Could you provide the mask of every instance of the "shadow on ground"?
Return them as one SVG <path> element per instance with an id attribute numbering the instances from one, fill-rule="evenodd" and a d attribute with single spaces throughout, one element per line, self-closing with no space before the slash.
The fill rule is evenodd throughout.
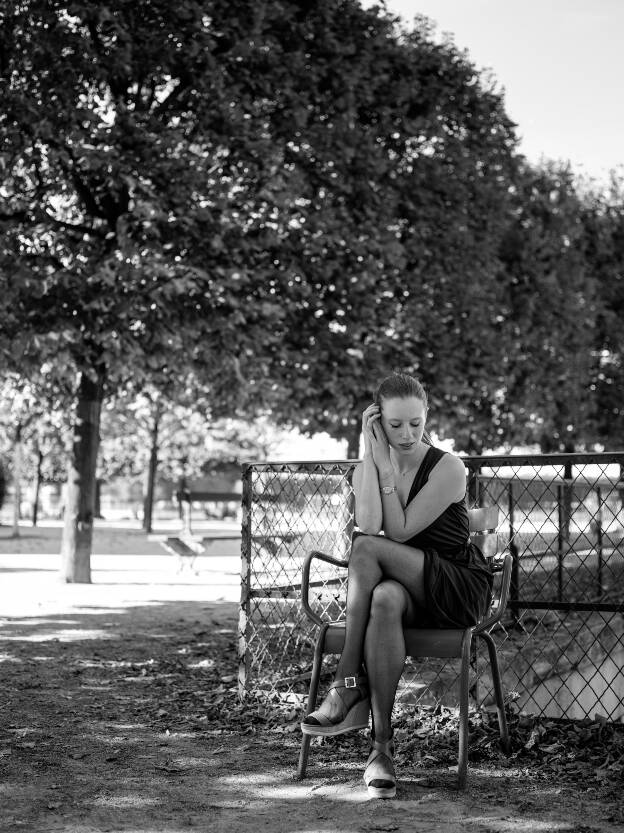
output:
<path id="1" fill-rule="evenodd" d="M 133 605 L 76 605 L 61 614 L 6 618 L 0 621 L 0 682 L 4 696 L 0 746 L 0 829 L 8 831 L 91 833 L 98 831 L 183 831 L 195 829 L 220 833 L 310 831 L 515 831 L 613 831 L 621 829 L 622 809 L 618 796 L 575 788 L 563 778 L 557 784 L 538 779 L 514 761 L 472 765 L 469 790 L 457 794 L 447 762 L 423 772 L 404 764 L 397 799 L 386 802 L 369 802 L 360 776 L 368 748 L 364 734 L 312 746 L 309 776 L 303 783 L 294 779 L 300 735 L 293 715 L 283 723 L 262 718 L 262 712 L 247 712 L 236 698 L 237 605 L 229 603 L 148 599 Z"/>

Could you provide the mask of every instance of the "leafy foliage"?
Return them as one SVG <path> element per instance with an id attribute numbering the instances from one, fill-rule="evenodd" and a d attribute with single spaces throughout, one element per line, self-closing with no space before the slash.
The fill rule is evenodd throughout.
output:
<path id="1" fill-rule="evenodd" d="M 618 388 L 617 290 L 606 289 L 618 271 L 619 214 L 603 201 L 585 211 L 570 173 L 553 166 L 534 171 L 515 155 L 515 134 L 500 92 L 449 42 L 438 43 L 425 19 L 406 29 L 380 8 L 364 10 L 353 0 L 253 3 L 248 0 L 130 4 L 29 0 L 1 13 L 0 152 L 5 177 L 0 195 L 0 289 L 6 299 L 0 348 L 6 363 L 31 378 L 39 373 L 66 403 L 76 396 L 77 374 L 100 375 L 110 396 L 124 389 L 157 389 L 171 401 L 190 388 L 211 398 L 211 417 L 272 411 L 275 420 L 351 438 L 378 378 L 397 365 L 421 375 L 432 395 L 432 428 L 464 450 L 531 441 L 550 448 L 588 442 L 608 429 L 597 427 L 593 390 L 600 389 L 608 413 L 620 413 L 610 393 Z M 601 312 L 603 289 L 609 313 Z"/>
<path id="2" fill-rule="evenodd" d="M 596 401 L 591 386 L 597 372 L 597 318 L 600 302 L 600 291 L 593 264 L 587 256 L 587 241 L 582 221 L 584 208 L 570 169 L 550 165 L 541 169 L 519 168 L 515 194 L 515 210 L 501 246 L 502 273 L 500 279 L 504 285 L 507 324 L 502 345 L 508 349 L 501 360 L 505 369 L 500 419 L 501 440 L 538 443 L 544 451 L 571 451 L 592 440 Z"/>
<path id="3" fill-rule="evenodd" d="M 608 188 L 602 192 L 592 189 L 585 195 L 582 220 L 585 228 L 587 255 L 599 287 L 601 303 L 597 320 L 597 348 L 599 352 L 599 365 L 596 378 L 592 383 L 591 390 L 597 404 L 597 436 L 602 442 L 621 445 L 621 438 L 624 427 L 624 404 L 622 400 L 622 391 L 624 384 L 624 342 L 621 323 L 624 315 L 624 181 L 614 173 Z"/>
<path id="4" fill-rule="evenodd" d="M 146 472 L 155 418 L 158 422 L 157 448 L 159 476 L 177 483 L 182 476 L 193 478 L 227 469 L 238 478 L 242 459 L 268 459 L 284 438 L 284 433 L 262 417 L 252 421 L 223 417 L 213 420 L 210 410 L 210 402 L 203 399 L 168 401 L 156 391 L 146 391 L 134 397 L 128 392 L 106 402 L 102 422 L 102 438 L 98 467 L 99 475 L 106 479 L 121 477 L 137 478 Z"/>
<path id="5" fill-rule="evenodd" d="M 306 315 L 297 315 L 295 307 L 284 304 L 292 322 L 289 330 L 302 354 L 289 368 L 286 344 L 278 364 L 286 371 L 281 385 L 295 394 L 289 402 L 283 395 L 280 414 L 290 413 L 312 429 L 330 430 L 336 436 L 349 436 L 380 377 L 398 365 L 414 370 L 428 382 L 443 433 L 454 420 L 453 405 L 471 384 L 492 372 L 493 350 L 487 363 L 480 348 L 484 324 L 474 327 L 495 278 L 499 232 L 504 222 L 515 137 L 500 96 L 486 86 L 472 65 L 449 44 L 435 45 L 426 25 L 397 35 L 389 22 L 380 20 L 366 31 L 351 24 L 333 58 L 332 75 L 336 103 L 348 105 L 343 113 L 320 114 L 315 105 L 308 105 L 309 117 L 297 140 L 297 162 L 310 156 L 320 186 L 309 194 L 313 211 L 297 232 L 306 245 L 304 273 L 291 292 L 307 292 L 303 302 Z M 294 75 L 298 98 L 304 102 L 310 97 L 309 80 Z M 325 149 L 327 124 L 341 137 L 328 159 Z M 467 343 L 477 345 L 473 357 Z"/>
<path id="6" fill-rule="evenodd" d="M 175 6 L 154 0 L 139 11 L 119 1 L 105 6 L 32 0 L 4 19 L 6 116 L 2 124 L 8 180 L 3 216 L 10 221 L 5 261 L 13 273 L 7 284 L 15 301 L 13 361 L 48 352 L 83 371 L 104 368 L 109 385 L 175 374 L 182 367 L 195 366 L 219 401 L 245 382 L 247 399 L 272 404 L 284 418 L 305 419 L 312 428 L 333 427 L 336 434 L 388 365 L 411 363 L 434 379 L 457 379 L 457 360 L 438 336 L 465 332 L 463 311 L 447 305 L 458 287 L 476 284 L 465 264 L 485 283 L 491 263 L 515 137 L 499 96 L 485 87 L 472 65 L 450 45 L 435 45 L 426 27 L 401 31 L 380 10 L 364 11 L 355 2 L 266 4 L 185 2 Z M 13 72 L 26 54 L 29 73 Z"/>
<path id="7" fill-rule="evenodd" d="M 37 386 L 29 384 L 27 380 L 15 374 L 8 373 L 0 381 L 0 454 L 10 458 L 13 451 L 17 430 L 24 450 L 23 463 L 23 476 L 32 478 L 35 473 L 37 455 L 40 450 L 43 456 L 41 473 L 44 479 L 60 480 L 63 472 L 65 447 L 67 442 L 68 422 L 66 415 L 55 407 L 55 398 L 46 396 L 46 389 L 44 380 Z"/>
<path id="8" fill-rule="evenodd" d="M 233 218 L 221 210 L 229 192 L 241 189 L 235 172 L 245 154 L 225 146 L 240 113 L 224 124 L 221 134 L 210 127 L 230 96 L 223 95 L 212 105 L 221 74 L 209 75 L 205 63 L 215 46 L 213 33 L 198 4 L 190 3 L 169 12 L 169 4 L 154 3 L 139 12 L 124 2 L 97 8 L 90 4 L 43 3 L 33 0 L 3 19 L 3 98 L 7 108 L 2 120 L 3 155 L 7 173 L 3 211 L 8 233 L 3 251 L 3 281 L 14 302 L 6 331 L 13 337 L 5 352 L 17 364 L 53 355 L 55 363 L 89 373 L 102 371 L 113 389 L 119 382 L 171 375 L 176 367 L 196 364 L 217 377 L 228 369 L 228 358 L 240 350 L 240 341 L 253 336 L 252 327 L 239 328 L 240 339 L 230 342 L 242 297 L 231 289 L 219 265 Z M 163 25 L 169 37 L 156 36 Z"/>

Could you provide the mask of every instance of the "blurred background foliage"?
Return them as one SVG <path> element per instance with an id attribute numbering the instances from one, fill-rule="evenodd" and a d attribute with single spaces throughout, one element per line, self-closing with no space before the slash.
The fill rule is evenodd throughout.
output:
<path id="1" fill-rule="evenodd" d="M 161 473 L 173 478 L 270 452 L 280 430 L 322 431 L 345 442 L 346 454 L 357 456 L 360 414 L 381 376 L 399 367 L 419 375 L 430 391 L 430 428 L 468 453 L 530 445 L 546 451 L 617 447 L 623 432 L 622 332 L 624 233 L 624 188 L 616 172 L 607 185 L 580 180 L 563 164 L 530 165 L 519 152 L 502 93 L 451 42 L 437 43 L 425 18 L 406 25 L 381 8 L 362 9 L 355 0 L 197 0 L 93 3 L 65 0 L 24 0 L 0 11 L 0 232 L 0 440 L 5 476 L 19 446 L 23 470 L 74 482 L 72 524 L 88 525 L 93 496 L 86 487 L 98 478 L 139 473 L 155 447 Z"/>

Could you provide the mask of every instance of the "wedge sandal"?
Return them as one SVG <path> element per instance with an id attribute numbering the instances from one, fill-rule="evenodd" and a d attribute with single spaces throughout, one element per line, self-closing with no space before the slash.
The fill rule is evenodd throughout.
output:
<path id="1" fill-rule="evenodd" d="M 370 708 L 370 701 L 366 676 L 352 676 L 337 680 L 331 685 L 325 698 L 319 709 L 306 716 L 301 723 L 301 729 L 304 734 L 316 736 L 336 736 L 354 730 L 368 727 Z M 338 719 L 331 720 L 324 706 L 328 699 L 338 697 L 343 708 Z M 348 708 L 340 691 L 346 689 L 358 689 L 360 698 Z"/>
<path id="2" fill-rule="evenodd" d="M 393 758 L 395 751 L 395 746 L 393 738 L 382 743 L 371 737 L 371 749 L 363 777 L 370 797 L 382 799 L 394 798 L 396 794 L 396 777 Z"/>

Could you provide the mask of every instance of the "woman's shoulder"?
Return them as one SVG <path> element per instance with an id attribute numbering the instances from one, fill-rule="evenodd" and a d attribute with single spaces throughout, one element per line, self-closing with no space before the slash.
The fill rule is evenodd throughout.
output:
<path id="1" fill-rule="evenodd" d="M 440 461 L 447 466 L 452 467 L 456 470 L 465 472 L 465 465 L 462 459 L 457 455 L 452 452 L 439 449 L 440 455 Z"/>
<path id="2" fill-rule="evenodd" d="M 466 468 L 461 458 L 451 452 L 435 449 L 438 453 L 430 476 L 438 477 L 445 480 L 449 484 L 457 485 L 458 495 L 460 491 L 465 490 L 466 478 Z"/>
<path id="3" fill-rule="evenodd" d="M 465 471 L 465 466 L 461 458 L 452 452 L 444 450 L 436 446 L 429 446 L 429 455 L 431 459 L 432 468 L 442 467 L 445 468 L 458 471 L 462 470 Z"/>

